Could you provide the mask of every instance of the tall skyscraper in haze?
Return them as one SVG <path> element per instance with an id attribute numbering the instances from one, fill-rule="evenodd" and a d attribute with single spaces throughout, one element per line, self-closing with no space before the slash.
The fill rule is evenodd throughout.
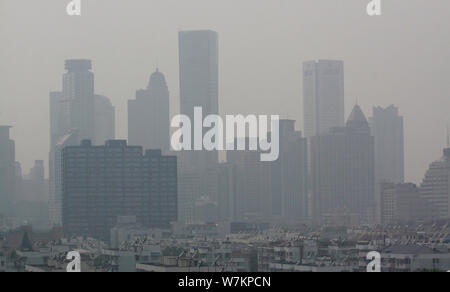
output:
<path id="1" fill-rule="evenodd" d="M 58 92 L 50 92 L 50 144 L 50 148 L 53 148 L 57 143 L 60 137 L 61 137 L 70 131 L 70 104 L 65 100 L 62 92 Z"/>
<path id="2" fill-rule="evenodd" d="M 347 122 L 347 126 L 334 128 L 327 134 L 318 135 L 311 138 L 311 157 L 313 213 L 315 219 L 323 223 L 327 217 L 346 215 L 354 218 L 353 223 L 374 223 L 375 211 L 375 184 L 374 161 L 374 140 L 371 135 L 369 125 L 365 116 L 359 106 L 355 106 Z"/>
<path id="3" fill-rule="evenodd" d="M 378 107 L 373 107 L 373 117 L 370 119 L 372 134 L 375 140 L 375 163 L 376 183 L 383 182 L 404 183 L 404 140 L 403 117 L 399 115 L 398 108 L 392 105 L 386 108 Z"/>
<path id="4" fill-rule="evenodd" d="M 317 61 L 308 61 L 303 64 L 303 90 L 304 102 L 303 106 L 304 120 L 304 133 L 307 138 L 317 135 L 328 133 L 331 128 L 344 126 L 345 113 L 344 112 L 344 65 L 343 61 L 327 60 L 321 60 Z"/>
<path id="5" fill-rule="evenodd" d="M 115 108 L 107 97 L 100 95 L 94 95 L 94 130 L 95 144 L 99 145 L 103 145 L 106 141 L 115 139 Z"/>
<path id="6" fill-rule="evenodd" d="M 203 116 L 214 114 L 218 114 L 218 82 L 219 78 L 218 43 L 218 33 L 208 30 L 202 30 L 200 31 L 183 31 L 179 32 L 179 62 L 180 84 L 180 107 L 181 113 L 190 117 L 192 122 L 194 121 L 193 115 L 194 111 L 194 107 L 201 107 L 203 111 Z M 218 153 L 215 151 L 192 151 L 183 153 L 183 164 L 199 170 L 210 168 L 218 162 Z"/>
<path id="7" fill-rule="evenodd" d="M 63 88 L 62 92 L 64 102 L 69 103 L 69 113 L 70 129 L 78 129 L 79 139 L 87 139 L 95 141 L 95 134 L 94 117 L 95 113 L 94 106 L 94 74 L 90 71 L 92 68 L 92 64 L 90 60 L 67 60 L 65 63 L 65 67 L 67 71 L 63 76 Z"/>
<path id="8" fill-rule="evenodd" d="M 271 194 L 272 216 L 276 219 L 283 222 L 289 222 L 295 224 L 307 218 L 308 214 L 307 185 L 308 170 L 307 157 L 307 139 L 303 137 L 301 133 L 295 130 L 295 120 L 280 120 L 280 154 L 278 160 L 271 163 Z"/>
<path id="9" fill-rule="evenodd" d="M 10 126 L 0 126 L 0 214 L 7 215 L 11 215 L 12 203 L 14 199 L 15 195 L 16 185 L 16 173 L 15 150 L 15 143 L 10 137 Z"/>
<path id="10" fill-rule="evenodd" d="M 170 149 L 170 119 L 169 96 L 169 92 L 164 75 L 157 69 L 151 76 L 147 88 L 136 91 L 136 100 L 128 100 L 128 139 L 130 145 L 142 146 L 145 149 L 160 149 L 167 153 Z"/>
<path id="11" fill-rule="evenodd" d="M 92 61 L 83 59 L 65 60 L 65 68 L 67 71 L 63 76 L 62 92 L 56 91 L 50 93 L 50 142 L 49 165 L 49 182 L 50 198 L 49 207 L 51 223 L 55 225 L 61 225 L 62 193 L 62 151 L 65 147 L 78 144 L 80 140 L 87 139 L 99 144 L 104 144 L 105 140 L 113 139 L 115 135 L 115 117 L 114 108 L 108 98 L 94 93 L 94 75 L 91 71 L 92 67 Z"/>

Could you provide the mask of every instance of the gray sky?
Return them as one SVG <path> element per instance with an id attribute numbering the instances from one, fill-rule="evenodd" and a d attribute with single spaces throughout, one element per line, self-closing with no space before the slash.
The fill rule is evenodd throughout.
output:
<path id="1" fill-rule="evenodd" d="M 13 137 L 16 141 L 17 157 L 26 173 L 35 159 L 48 159 L 49 117 L 48 92 L 61 89 L 64 60 L 70 58 L 88 58 L 93 59 L 97 93 L 110 97 L 117 110 L 117 138 L 127 138 L 127 100 L 134 97 L 135 90 L 146 86 L 149 77 L 157 65 L 166 76 L 171 94 L 172 113 L 178 112 L 178 55 L 177 32 L 181 29 L 214 29 L 220 34 L 220 113 L 278 113 L 284 117 L 298 120 L 297 127 L 302 130 L 302 89 L 301 62 L 312 59 L 341 59 L 345 61 L 347 115 L 357 100 L 367 115 L 371 114 L 372 106 L 396 104 L 405 118 L 406 154 L 406 175 L 408 180 L 419 183 L 429 163 L 439 157 L 446 142 L 445 129 L 450 120 L 450 0 L 383 0 L 383 16 L 370 18 L 364 11 L 370 0 L 86 0 L 82 0 L 83 17 L 70 17 L 65 14 L 65 7 L 70 0 L 0 0 L 0 124 L 13 125 Z"/>

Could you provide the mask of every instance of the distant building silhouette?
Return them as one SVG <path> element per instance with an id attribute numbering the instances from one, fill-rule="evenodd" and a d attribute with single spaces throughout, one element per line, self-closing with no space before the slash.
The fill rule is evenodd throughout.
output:
<path id="1" fill-rule="evenodd" d="M 441 159 L 430 164 L 430 166 L 426 173 L 421 185 L 421 196 L 433 206 L 436 208 L 436 218 L 445 219 L 450 218 L 450 148 L 446 148 Z"/>
<path id="2" fill-rule="evenodd" d="M 179 61 L 180 83 L 180 113 L 189 116 L 194 122 L 194 107 L 202 107 L 204 117 L 213 114 L 218 114 L 218 84 L 219 80 L 218 41 L 218 36 L 216 32 L 208 30 L 202 30 L 198 31 L 183 31 L 179 32 Z M 218 162 L 218 155 L 217 151 L 187 151 L 182 153 L 182 165 L 193 169 L 202 171 L 215 166 Z"/>
<path id="3" fill-rule="evenodd" d="M 173 156 L 162 156 L 160 150 L 149 150 L 143 153 L 143 148 L 139 146 L 128 146 L 126 141 L 118 140 L 107 141 L 104 146 L 92 146 L 90 141 L 84 139 L 80 146 L 68 146 L 63 149 L 63 205 L 62 219 L 64 231 L 67 236 L 75 235 L 92 237 L 107 241 L 110 237 L 110 230 L 116 225 L 118 216 L 136 215 L 138 223 L 146 227 L 169 228 L 171 222 L 177 221 L 177 158 Z"/>
<path id="4" fill-rule="evenodd" d="M 272 216 L 283 222 L 298 223 L 302 220 L 306 220 L 308 213 L 307 184 L 308 177 L 307 152 L 307 139 L 302 137 L 301 132 L 295 131 L 295 121 L 291 120 L 280 120 L 280 155 L 278 160 L 271 163 Z"/>
<path id="5" fill-rule="evenodd" d="M 417 222 L 420 220 L 428 220 L 434 217 L 434 211 L 431 205 L 420 196 L 420 189 L 414 184 L 410 183 L 398 184 L 387 182 L 382 182 L 379 188 L 381 219 L 381 223 L 384 225 L 397 224 L 406 224 L 412 222 Z"/>
<path id="6" fill-rule="evenodd" d="M 344 126 L 344 65 L 343 61 L 327 60 L 320 60 L 318 61 L 312 61 L 304 62 L 303 67 L 303 90 L 304 104 L 303 108 L 304 120 L 304 135 L 309 138 L 316 135 L 327 134 L 331 128 Z"/>
<path id="7" fill-rule="evenodd" d="M 62 184 L 63 174 L 62 172 L 63 168 L 62 151 L 65 147 L 70 146 L 74 146 L 78 144 L 79 140 L 77 131 L 75 130 L 65 135 L 61 136 L 52 148 L 49 155 L 49 209 L 50 223 L 54 226 L 62 226 Z"/>
<path id="8" fill-rule="evenodd" d="M 11 213 L 13 200 L 15 199 L 17 185 L 16 182 L 16 172 L 15 149 L 15 143 L 10 137 L 10 126 L 0 126 L 0 214 L 7 215 L 12 215 Z"/>
<path id="9" fill-rule="evenodd" d="M 397 107 L 392 105 L 386 108 L 378 107 L 373 107 L 373 117 L 370 118 L 371 129 L 375 142 L 375 163 L 376 183 L 384 182 L 403 183 L 404 181 L 404 140 L 403 117 L 399 115 Z"/>
<path id="10" fill-rule="evenodd" d="M 157 69 L 151 76 L 147 88 L 136 91 L 136 100 L 128 100 L 128 139 L 130 145 L 142 146 L 145 149 L 162 149 L 166 154 L 170 149 L 170 120 L 169 97 L 169 92 L 164 75 Z"/>
<path id="11" fill-rule="evenodd" d="M 99 145 L 103 145 L 106 141 L 115 139 L 115 108 L 107 97 L 100 95 L 94 95 L 94 130 L 95 144 Z"/>
<path id="12" fill-rule="evenodd" d="M 63 74 L 62 92 L 55 91 L 50 93 L 50 142 L 49 165 L 49 187 L 50 193 L 49 210 L 51 223 L 54 225 L 61 225 L 62 181 L 62 151 L 64 147 L 78 145 L 81 140 L 86 139 L 91 140 L 98 144 L 103 144 L 107 140 L 115 139 L 115 109 L 108 98 L 94 93 L 94 75 L 91 71 L 92 67 L 92 61 L 83 59 L 65 60 L 65 68 L 67 72 Z"/>
<path id="13" fill-rule="evenodd" d="M 231 216 L 229 220 L 235 222 L 262 220 L 271 220 L 272 213 L 271 178 L 271 164 L 260 162 L 260 151 L 242 150 L 244 151 L 227 151 L 228 172 L 230 187 L 228 187 L 229 193 L 224 195 L 228 196 L 229 212 Z M 245 140 L 246 149 L 249 149 L 250 140 L 255 138 L 238 138 L 235 142 L 236 146 L 239 140 Z M 225 201 L 221 197 L 220 201 Z"/>
<path id="14" fill-rule="evenodd" d="M 330 214 L 345 213 L 358 218 L 359 223 L 366 222 L 373 222 L 375 214 L 375 185 L 374 162 L 374 140 L 370 133 L 370 129 L 365 116 L 359 106 L 355 106 L 347 122 L 346 127 L 333 128 L 329 134 L 318 135 L 311 138 L 312 170 L 312 185 L 313 215 L 316 220 L 321 221 Z"/>
<path id="15" fill-rule="evenodd" d="M 65 63 L 65 67 L 67 71 L 63 76 L 63 88 L 62 92 L 63 98 L 63 102 L 67 102 L 69 105 L 69 120 L 70 129 L 78 129 L 79 139 L 86 139 L 95 140 L 95 133 L 94 118 L 95 114 L 94 105 L 94 74 L 90 71 L 92 68 L 92 64 L 90 60 L 67 60 Z"/>

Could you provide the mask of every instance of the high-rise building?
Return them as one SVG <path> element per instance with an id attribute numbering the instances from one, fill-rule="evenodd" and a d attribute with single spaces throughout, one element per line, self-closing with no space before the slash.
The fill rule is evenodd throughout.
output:
<path id="1" fill-rule="evenodd" d="M 55 144 L 51 149 L 49 156 L 49 211 L 50 223 L 54 226 L 62 226 L 62 191 L 63 167 L 62 152 L 65 147 L 69 146 L 73 146 L 77 145 L 79 141 L 78 134 L 76 130 L 75 130 L 60 137 L 55 143 Z"/>
<path id="2" fill-rule="evenodd" d="M 109 98 L 101 95 L 94 95 L 94 113 L 95 111 L 94 120 L 94 130 L 95 144 L 99 145 L 103 145 L 106 141 L 115 139 L 115 108 L 112 104 Z"/>
<path id="3" fill-rule="evenodd" d="M 15 150 L 15 142 L 10 139 L 10 126 L 0 126 L 0 214 L 7 215 L 11 215 L 12 204 L 16 194 L 16 173 Z"/>
<path id="4" fill-rule="evenodd" d="M 218 114 L 218 82 L 219 78 L 218 43 L 218 36 L 216 32 L 208 30 L 202 30 L 198 31 L 183 31 L 179 32 L 179 57 L 180 91 L 180 109 L 181 113 L 190 117 L 192 124 L 194 120 L 194 107 L 201 107 L 203 112 L 203 116 L 214 114 Z M 218 161 L 218 155 L 217 151 L 189 151 L 182 153 L 182 165 L 196 170 L 203 171 L 216 165 Z"/>
<path id="5" fill-rule="evenodd" d="M 426 173 L 421 185 L 421 196 L 433 206 L 436 210 L 436 218 L 446 219 L 450 218 L 450 148 L 445 148 L 443 157 L 439 160 L 432 163 Z"/>
<path id="6" fill-rule="evenodd" d="M 62 92 L 63 102 L 68 102 L 69 112 L 70 129 L 78 129 L 79 139 L 87 139 L 94 140 L 95 136 L 94 115 L 95 117 L 94 102 L 94 74 L 90 71 L 92 68 L 91 60 L 67 60 L 65 63 L 65 68 L 67 71 L 63 76 L 63 88 Z"/>
<path id="7" fill-rule="evenodd" d="M 142 146 L 146 149 L 162 149 L 166 154 L 170 149 L 170 120 L 169 97 L 169 92 L 164 75 L 157 69 L 151 76 L 147 88 L 136 91 L 136 100 L 128 100 L 128 140 L 130 145 Z"/>
<path id="8" fill-rule="evenodd" d="M 357 217 L 358 222 L 374 223 L 375 209 L 375 185 L 374 162 L 374 140 L 370 133 L 369 125 L 365 116 L 359 106 L 355 106 L 347 122 L 346 127 L 333 128 L 329 134 L 318 135 L 311 138 L 311 157 L 313 214 L 315 219 L 323 222 L 324 217 L 334 214 L 346 214 Z"/>
<path id="9" fill-rule="evenodd" d="M 115 135 L 115 110 L 108 98 L 94 93 L 94 75 L 91 71 L 92 67 L 92 63 L 90 60 L 78 59 L 66 60 L 65 65 L 66 72 L 63 76 L 62 92 L 50 92 L 50 142 L 49 165 L 49 189 L 50 193 L 49 208 L 51 223 L 55 225 L 61 225 L 62 193 L 62 151 L 64 147 L 77 145 L 81 140 L 86 139 L 94 141 L 94 143 L 103 144 L 107 140 L 114 139 Z"/>
<path id="10" fill-rule="evenodd" d="M 343 61 L 327 60 L 321 60 L 317 61 L 308 61 L 303 64 L 303 88 L 304 104 L 303 108 L 304 118 L 304 135 L 308 138 L 316 135 L 327 134 L 331 128 L 344 126 L 344 66 Z"/>
<path id="11" fill-rule="evenodd" d="M 62 215 L 63 227 L 66 235 L 73 235 L 88 236 L 105 240 L 109 240 L 110 229 L 116 225 L 118 216 L 136 216 L 138 223 L 146 227 L 169 228 L 170 223 L 177 221 L 177 158 L 173 156 L 163 156 L 160 150 L 147 150 L 144 155 L 142 146 L 128 146 L 126 141 L 116 140 L 107 141 L 104 146 L 93 146 L 89 140 L 83 140 L 80 146 L 71 146 L 63 148 L 63 211 Z"/>
<path id="12" fill-rule="evenodd" d="M 50 148 L 52 148 L 56 145 L 58 140 L 63 136 L 69 132 L 71 128 L 70 123 L 70 112 L 69 103 L 65 100 L 62 92 L 50 92 Z"/>
<path id="13" fill-rule="evenodd" d="M 371 129 L 375 142 L 375 163 L 376 183 L 384 182 L 403 183 L 404 181 L 404 140 L 403 117 L 399 115 L 398 108 L 392 105 L 386 108 L 378 107 L 373 107 L 373 117 L 370 118 Z"/>
<path id="14" fill-rule="evenodd" d="M 229 183 L 231 183 L 229 190 L 228 199 L 231 217 L 230 221 L 270 220 L 272 215 L 271 178 L 271 164 L 269 163 L 260 161 L 260 151 L 242 150 L 244 151 L 228 151 L 227 155 Z M 237 145 L 239 139 L 245 139 L 246 149 L 249 149 L 250 138 L 237 138 L 235 144 Z"/>
<path id="15" fill-rule="evenodd" d="M 273 216 L 284 222 L 298 223 L 301 220 L 305 220 L 308 215 L 307 184 L 308 169 L 307 158 L 307 139 L 302 137 L 300 132 L 295 131 L 295 121 L 291 120 L 280 120 L 280 154 L 278 160 L 271 163 L 272 215 Z"/>

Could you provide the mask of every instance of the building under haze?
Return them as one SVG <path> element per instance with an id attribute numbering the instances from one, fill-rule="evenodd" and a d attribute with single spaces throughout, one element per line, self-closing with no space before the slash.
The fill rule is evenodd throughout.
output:
<path id="1" fill-rule="evenodd" d="M 328 217 L 347 215 L 353 219 L 349 220 L 355 224 L 362 223 L 374 223 L 375 211 L 375 184 L 374 161 L 374 140 L 371 135 L 369 125 L 365 116 L 357 104 L 348 119 L 346 127 L 333 128 L 329 133 L 315 136 L 311 138 L 311 156 L 313 215 L 315 220 L 324 223 Z"/>
<path id="2" fill-rule="evenodd" d="M 65 61 L 65 68 L 67 71 L 63 76 L 63 88 L 62 92 L 63 102 L 68 103 L 69 111 L 69 123 L 70 129 L 78 129 L 79 139 L 86 139 L 95 140 L 95 129 L 94 122 L 95 118 L 94 101 L 94 74 L 90 71 L 92 68 L 92 62 L 89 60 L 83 60 L 69 60 Z"/>
<path id="3" fill-rule="evenodd" d="M 169 96 L 169 92 L 164 75 L 157 69 L 151 76 L 147 88 L 136 91 L 136 100 L 128 100 L 128 141 L 130 145 L 135 145 L 144 147 L 144 149 L 162 149 L 164 153 L 170 151 L 170 119 Z"/>
<path id="4" fill-rule="evenodd" d="M 63 149 L 62 161 L 63 169 L 62 195 L 63 200 L 62 219 L 65 235 L 89 236 L 103 240 L 109 240 L 110 230 L 116 225 L 118 216 L 136 216 L 138 223 L 146 227 L 169 228 L 171 223 L 177 221 L 177 158 L 173 156 L 163 156 L 160 150 L 147 150 L 144 154 L 142 146 L 128 146 L 126 141 L 118 140 L 107 141 L 104 146 L 93 146 L 89 140 L 83 140 L 80 146 L 70 146 Z"/>
<path id="5" fill-rule="evenodd" d="M 308 61 L 303 64 L 303 90 L 304 104 L 303 108 L 304 120 L 304 133 L 307 138 L 317 135 L 323 134 L 327 134 L 331 128 L 344 126 L 345 113 L 344 112 L 344 66 L 343 61 L 327 60 L 320 60 L 318 61 Z"/>
<path id="6" fill-rule="evenodd" d="M 103 145 L 105 141 L 110 140 L 115 138 L 115 109 L 108 97 L 94 94 L 94 75 L 91 71 L 93 63 L 89 60 L 80 59 L 76 60 L 65 60 L 65 66 L 66 72 L 63 76 L 62 92 L 55 91 L 50 93 L 50 142 L 49 165 L 49 189 L 50 193 L 49 206 L 49 211 L 51 223 L 55 225 L 61 225 L 62 193 L 62 151 L 64 147 L 78 145 L 81 140 L 86 139 L 94 141 L 94 143 Z"/>
<path id="7" fill-rule="evenodd" d="M 426 173 L 421 185 L 421 196 L 435 208 L 436 208 L 436 218 L 443 219 L 450 218 L 450 148 L 446 148 L 441 159 L 430 164 L 430 166 Z"/>
<path id="8" fill-rule="evenodd" d="M 17 183 L 16 185 L 16 172 L 15 149 L 15 143 L 10 137 L 10 126 L 0 126 L 0 214 L 7 215 L 12 215 L 11 213 L 13 200 L 15 199 Z"/>
<path id="9" fill-rule="evenodd" d="M 112 104 L 109 98 L 101 95 L 94 95 L 94 130 L 95 144 L 99 145 L 103 145 L 106 141 L 115 139 L 115 108 Z"/>
<path id="10" fill-rule="evenodd" d="M 219 186 L 228 190 L 228 193 L 220 192 L 221 196 L 225 196 L 219 198 L 219 202 L 228 204 L 228 213 L 231 217 L 228 219 L 233 222 L 271 220 L 272 215 L 271 176 L 271 164 L 267 162 L 260 162 L 260 151 L 240 150 L 234 151 L 227 151 L 227 166 L 226 170 L 228 179 Z M 250 138 L 240 138 L 235 140 L 235 146 L 240 139 L 245 139 L 246 149 L 249 149 Z"/>
<path id="11" fill-rule="evenodd" d="M 378 107 L 373 107 L 373 117 L 370 118 L 371 129 L 375 142 L 375 165 L 376 183 L 384 182 L 403 183 L 404 181 L 404 140 L 403 117 L 399 115 L 398 108 L 392 105 L 386 108 Z"/>
<path id="12" fill-rule="evenodd" d="M 420 196 L 420 189 L 415 184 L 409 183 L 396 184 L 389 182 L 381 182 L 378 190 L 380 198 L 380 212 L 381 224 L 385 225 L 400 224 L 406 224 L 412 222 L 416 222 L 419 220 L 426 220 L 433 218 L 435 210 L 429 203 Z"/>
<path id="13" fill-rule="evenodd" d="M 194 120 L 194 107 L 201 107 L 203 112 L 203 116 L 214 114 L 218 114 L 218 93 L 219 71 L 218 48 L 218 33 L 208 30 L 202 30 L 200 31 L 183 31 L 179 32 L 179 63 L 180 85 L 180 109 L 181 113 L 190 117 L 192 124 Z M 217 151 L 187 151 L 182 153 L 182 165 L 198 171 L 202 171 L 215 166 L 218 161 L 218 155 Z"/>
<path id="14" fill-rule="evenodd" d="M 307 139 L 302 137 L 301 132 L 295 131 L 295 121 L 291 120 L 280 120 L 280 154 L 278 160 L 271 162 L 271 202 L 272 216 L 276 219 L 283 222 L 296 223 L 306 219 L 308 215 L 307 184 L 308 171 L 307 156 Z"/>

